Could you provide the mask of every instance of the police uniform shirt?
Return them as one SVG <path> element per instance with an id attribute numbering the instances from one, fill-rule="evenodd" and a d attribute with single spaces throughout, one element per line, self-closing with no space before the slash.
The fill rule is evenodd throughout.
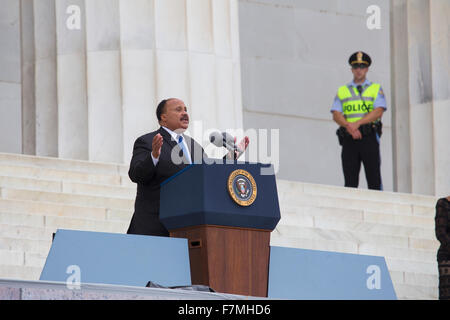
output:
<path id="1" fill-rule="evenodd" d="M 374 102 L 373 107 L 374 109 L 380 107 L 382 107 L 386 112 L 387 106 L 385 96 L 381 87 L 380 85 L 380 89 L 376 99 Z M 330 111 L 332 112 L 337 111 L 342 113 L 343 109 L 342 104 L 338 96 L 336 95 L 334 102 Z M 362 85 L 364 89 L 372 84 L 369 80 L 365 80 L 365 81 Z M 347 85 L 356 88 L 358 85 L 354 83 L 354 81 Z"/>

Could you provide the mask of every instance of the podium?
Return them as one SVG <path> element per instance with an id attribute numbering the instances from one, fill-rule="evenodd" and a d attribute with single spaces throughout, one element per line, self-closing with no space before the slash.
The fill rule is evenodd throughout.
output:
<path id="1" fill-rule="evenodd" d="M 280 219 L 280 214 L 274 170 L 270 165 L 235 162 L 222 164 L 198 164 L 187 167 L 161 184 L 160 203 L 160 220 L 169 231 L 171 237 L 188 238 L 188 244 L 192 284 L 206 285 L 218 292 L 263 297 L 267 297 L 270 245 L 270 234 Z"/>

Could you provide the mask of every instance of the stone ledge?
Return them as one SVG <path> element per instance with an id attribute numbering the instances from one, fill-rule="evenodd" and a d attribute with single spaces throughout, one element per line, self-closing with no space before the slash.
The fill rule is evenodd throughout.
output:
<path id="1" fill-rule="evenodd" d="M 24 252 L 22 251 L 18 251 L 6 250 L 0 249 L 0 260 L 3 265 L 7 265 L 18 266 L 24 265 Z"/>
<path id="2" fill-rule="evenodd" d="M 17 266 L 1 265 L 0 263 L 0 278 L 6 279 L 10 279 L 33 280 L 37 280 L 39 279 L 42 272 L 42 268 L 26 266 Z"/>
<path id="3" fill-rule="evenodd" d="M 99 162 L 83 160 L 65 159 L 51 157 L 35 156 L 26 155 L 22 154 L 0 153 L 0 164 L 14 165 L 31 166 L 45 168 L 69 170 L 84 172 L 88 172 L 107 174 L 120 174 L 126 166 L 123 164 L 103 162 Z"/>
<path id="4" fill-rule="evenodd" d="M 334 240 L 349 242 L 359 245 L 361 243 L 376 243 L 377 245 L 398 247 L 403 248 L 408 248 L 408 238 L 405 237 L 380 235 L 363 232 L 348 231 L 344 231 L 329 229 L 325 229 L 305 227 L 280 225 L 276 229 L 278 235 L 282 237 L 296 238 L 297 237 L 317 240 L 336 241 Z"/>
<path id="5" fill-rule="evenodd" d="M 385 257 L 386 263 L 389 270 L 401 271 L 411 273 L 417 273 L 437 276 L 438 272 L 437 262 L 430 262 L 432 261 L 423 262 L 415 261 L 413 264 L 411 261 L 389 257 Z"/>
<path id="6" fill-rule="evenodd" d="M 301 194 L 295 194 L 294 193 L 287 195 L 280 195 L 280 202 L 283 203 L 281 210 L 285 204 L 286 205 L 292 207 L 314 207 L 337 208 L 344 210 L 347 209 L 379 212 L 383 212 L 387 214 L 404 215 L 410 216 L 413 215 L 412 205 L 402 204 L 356 199 L 345 199 L 329 197 Z"/>
<path id="7" fill-rule="evenodd" d="M 39 216 L 55 216 L 78 217 L 78 218 L 83 217 L 92 219 L 105 220 L 106 216 L 106 209 L 102 207 L 91 207 L 75 205 L 62 204 L 51 202 L 24 200 L 0 199 L 0 211 L 3 212 L 34 215 Z"/>
<path id="8" fill-rule="evenodd" d="M 2 234 L 2 238 L 20 239 L 29 240 L 34 240 L 51 241 L 53 232 L 56 232 L 56 228 L 37 227 L 19 226 L 14 226 L 10 225 L 0 224 L 0 234 Z"/>
<path id="9" fill-rule="evenodd" d="M 6 188 L 0 188 L 2 198 L 10 200 L 19 200 L 35 202 L 56 203 L 62 205 L 68 205 L 75 206 L 81 203 L 86 207 L 90 207 L 110 209 L 134 210 L 134 199 L 126 198 L 111 197 L 90 195 L 84 195 L 58 192 L 36 191 L 32 190 L 7 188 Z"/>
<path id="10" fill-rule="evenodd" d="M 411 299 L 414 300 L 420 299 L 421 300 L 438 300 L 438 287 L 432 287 L 416 285 L 402 284 L 394 284 L 395 291 L 398 299 L 405 300 Z"/>
<path id="11" fill-rule="evenodd" d="M 3 224 L 19 226 L 24 226 L 43 227 L 44 225 L 44 216 L 26 214 L 9 212 L 5 211 L 0 211 L 0 224 Z"/>
<path id="12" fill-rule="evenodd" d="M 398 204 L 413 205 L 428 207 L 434 207 L 438 198 L 433 196 L 392 192 L 386 191 L 379 191 L 357 188 L 349 188 L 338 186 L 291 181 L 287 180 L 277 179 L 277 187 L 279 192 L 290 193 L 301 193 L 301 194 L 335 198 L 365 200 L 394 203 Z"/>
<path id="13" fill-rule="evenodd" d="M 110 197 L 127 198 L 131 199 L 135 197 L 136 193 L 136 184 L 133 183 L 131 186 L 125 185 L 114 185 L 95 183 L 78 182 L 59 180 L 40 179 L 27 177 L 20 177 L 8 175 L 0 175 L 0 187 L 16 189 L 21 189 L 35 191 L 59 192 L 83 195 L 96 195 Z"/>
<path id="14" fill-rule="evenodd" d="M 5 176 L 9 176 L 13 175 L 17 177 L 32 178 L 49 180 L 83 182 L 97 183 L 117 186 L 121 185 L 121 177 L 118 175 L 109 174 L 111 175 L 80 172 L 59 169 L 55 169 L 26 166 L 16 166 L 0 164 L 0 175 Z"/>
<path id="15" fill-rule="evenodd" d="M 357 254 L 358 248 L 356 243 L 349 241 L 328 240 L 316 239 L 312 239 L 296 237 L 292 237 L 282 236 L 276 233 L 272 233 L 270 241 L 270 246 L 280 246 L 305 249 L 316 250 L 330 251 L 348 253 L 352 253 Z"/>
<path id="16" fill-rule="evenodd" d="M 115 285 L 95 284 L 81 284 L 79 289 L 68 289 L 65 282 L 35 281 L 27 281 L 10 279 L 0 279 L 0 300 L 58 300 L 62 299 L 67 300 L 135 300 L 166 300 L 170 299 L 181 300 L 242 300 L 265 299 L 258 297 L 244 296 L 228 294 L 194 291 L 178 289 L 171 289 L 136 287 Z"/>
<path id="17" fill-rule="evenodd" d="M 50 249 L 52 243 L 51 238 L 46 240 L 35 240 L 16 238 L 0 237 L 0 250 L 18 251 L 23 252 L 26 254 L 29 253 L 43 254 L 47 255 Z"/>

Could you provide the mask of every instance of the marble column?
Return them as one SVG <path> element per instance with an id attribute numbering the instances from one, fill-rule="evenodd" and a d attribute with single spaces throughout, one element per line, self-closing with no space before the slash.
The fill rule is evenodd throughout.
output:
<path id="1" fill-rule="evenodd" d="M 81 0 L 58 0 L 55 4 L 57 28 L 56 36 L 57 42 L 57 76 L 58 98 L 58 156 L 62 158 L 89 160 L 88 143 L 88 118 L 87 85 L 86 36 L 86 18 L 85 1 Z"/>
<path id="2" fill-rule="evenodd" d="M 155 110 L 159 101 L 165 98 L 176 97 L 184 100 L 190 112 L 193 125 L 197 119 L 202 124 L 201 129 L 242 127 L 242 110 L 240 94 L 240 74 L 237 0 L 9 0 L 5 0 L 0 16 L 0 113 L 0 152 L 12 152 L 95 161 L 126 163 L 131 159 L 133 143 L 137 137 L 158 128 Z"/>
<path id="3" fill-rule="evenodd" d="M 36 115 L 35 130 L 36 155 L 43 156 L 58 156 L 58 115 L 57 92 L 56 36 L 55 0 L 35 0 L 33 8 L 34 10 L 34 39 L 35 61 L 35 111 Z"/>
<path id="4" fill-rule="evenodd" d="M 21 82 L 21 49 L 20 2 L 15 0 L 7 0 L 2 2 L 2 8 L 0 11 L 0 110 L 0 145 L 5 152 L 18 153 L 22 153 L 22 132 L 21 128 L 22 116 L 21 108 L 22 100 L 21 93 L 22 89 Z"/>
<path id="5" fill-rule="evenodd" d="M 120 41 L 119 0 L 90 0 L 85 2 L 86 10 L 86 30 L 87 70 L 88 118 L 89 160 L 109 162 L 123 162 L 123 130 L 121 76 Z"/>
<path id="6" fill-rule="evenodd" d="M 433 142 L 435 186 L 435 194 L 438 196 L 448 196 L 450 193 L 450 127 L 449 123 L 450 117 L 450 20 L 450 5 L 449 1 L 443 0 L 430 0 L 430 27 L 431 69 L 433 105 Z"/>
<path id="7" fill-rule="evenodd" d="M 36 123 L 35 94 L 35 61 L 34 38 L 34 0 L 21 0 L 21 60 L 21 73 L 22 77 L 21 81 L 22 89 L 22 121 L 21 125 L 22 129 L 22 153 L 30 155 L 36 155 Z"/>
<path id="8" fill-rule="evenodd" d="M 189 57 L 189 70 L 191 98 L 191 118 L 202 122 L 204 127 L 217 127 L 217 113 L 215 108 L 212 108 L 216 103 L 215 91 L 216 59 L 214 52 L 212 5 L 211 0 L 187 0 L 187 22 Z"/>
<path id="9" fill-rule="evenodd" d="M 141 135 L 155 129 L 158 125 L 155 113 L 157 102 L 156 95 L 155 50 L 154 45 L 155 41 L 154 14 L 154 0 L 120 0 L 120 29 L 122 100 L 123 124 L 123 160 L 127 163 L 131 159 L 134 141 Z"/>
<path id="10" fill-rule="evenodd" d="M 450 8 L 448 1 L 432 0 L 396 0 L 391 3 L 392 31 L 391 35 L 393 72 L 392 73 L 395 132 L 394 136 L 394 154 L 396 191 L 435 195 L 446 195 L 450 189 L 450 154 L 448 146 L 450 131 L 447 124 L 450 114 L 449 97 L 450 93 L 449 80 L 450 62 L 449 41 L 450 34 L 448 29 Z"/>
<path id="11" fill-rule="evenodd" d="M 405 59 L 408 55 L 407 0 L 391 1 L 391 79 L 392 101 L 393 149 L 394 190 L 401 192 L 407 193 L 411 192 L 411 142 L 409 138 L 410 127 L 409 114 L 409 70 L 408 59 Z"/>

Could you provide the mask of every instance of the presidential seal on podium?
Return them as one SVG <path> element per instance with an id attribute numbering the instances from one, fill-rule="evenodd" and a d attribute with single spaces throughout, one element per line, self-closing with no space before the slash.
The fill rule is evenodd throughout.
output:
<path id="1" fill-rule="evenodd" d="M 252 175 L 246 170 L 239 169 L 235 170 L 229 175 L 227 183 L 229 193 L 232 199 L 239 205 L 244 206 L 248 206 L 252 204 L 255 200 L 257 195 L 257 186 L 255 181 Z"/>

